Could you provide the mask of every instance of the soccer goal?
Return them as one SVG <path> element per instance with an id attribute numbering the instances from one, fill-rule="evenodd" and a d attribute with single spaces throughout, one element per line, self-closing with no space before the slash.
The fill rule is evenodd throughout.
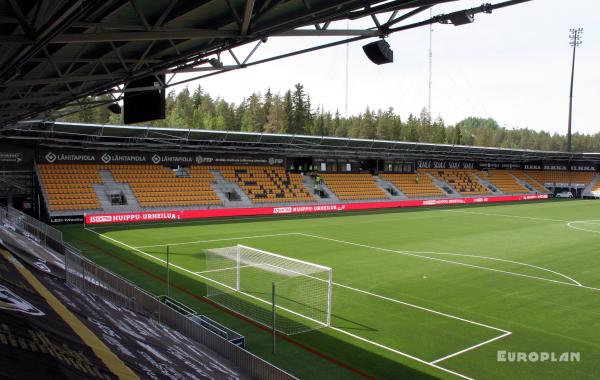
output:
<path id="1" fill-rule="evenodd" d="M 257 322 L 272 328 L 272 315 L 273 299 L 275 299 L 275 309 L 277 315 L 276 330 L 289 335 L 329 326 L 331 321 L 332 283 L 332 269 L 327 267 L 283 256 L 246 246 L 238 245 L 237 246 L 204 250 L 206 269 L 198 274 L 207 279 L 207 298 L 218 304 Z M 272 285 L 275 282 L 275 298 L 273 298 Z"/>

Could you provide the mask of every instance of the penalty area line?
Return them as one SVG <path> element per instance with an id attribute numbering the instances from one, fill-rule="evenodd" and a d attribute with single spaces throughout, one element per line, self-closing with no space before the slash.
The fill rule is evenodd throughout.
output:
<path id="1" fill-rule="evenodd" d="M 485 216 L 502 217 L 517 219 L 521 219 L 541 221 L 560 222 L 564 223 L 569 221 L 563 220 L 546 218 L 534 217 L 514 215 L 503 214 L 491 213 L 486 213 L 469 211 L 459 210 L 440 210 L 438 211 L 447 212 L 460 213 L 464 214 L 477 215 Z"/>
<path id="2" fill-rule="evenodd" d="M 218 242 L 224 241 L 237 240 L 251 239 L 269 237 L 286 236 L 295 235 L 299 235 L 299 233 L 291 232 L 293 233 L 289 233 L 269 234 L 263 235 L 247 236 L 227 238 L 207 240 L 201 240 L 184 242 L 180 242 L 168 244 L 148 245 L 144 246 L 140 246 L 132 247 L 137 249 L 148 248 L 185 245 L 201 243 Z"/>
<path id="3" fill-rule="evenodd" d="M 417 357 L 395 349 L 389 347 L 379 343 L 370 340 L 360 336 L 336 327 L 330 326 L 331 329 L 340 333 L 344 334 L 361 341 L 385 350 L 407 358 L 411 359 L 427 366 L 429 366 L 458 377 L 467 380 L 474 380 L 474 379 L 458 372 L 449 369 L 427 361 Z"/>
<path id="4" fill-rule="evenodd" d="M 374 246 L 337 239 L 316 235 L 301 233 L 301 235 L 318 239 L 326 240 L 365 248 L 385 252 L 398 254 L 432 260 L 456 265 L 485 270 L 493 272 L 500 273 L 552 283 L 587 289 L 596 291 L 600 291 L 600 288 L 596 288 L 584 285 L 564 275 L 560 274 L 562 277 L 569 278 L 572 282 L 560 281 L 547 278 L 519 273 L 498 269 L 455 261 L 429 256 L 412 251 L 398 250 L 391 249 Z M 449 254 L 447 253 L 425 252 L 421 253 L 440 254 Z M 553 273 L 558 274 L 557 272 L 546 270 Z"/>
<path id="5" fill-rule="evenodd" d="M 480 343 L 456 352 L 440 358 L 430 362 L 430 364 L 435 364 L 440 362 L 460 355 L 467 352 L 478 348 L 484 345 L 488 344 L 506 337 L 512 334 L 512 333 L 507 331 L 506 333 Z"/>
<path id="6" fill-rule="evenodd" d="M 342 329 L 331 326 L 328 327 L 331 329 L 352 337 L 356 339 L 370 344 L 383 349 L 413 360 L 425 365 L 453 375 L 466 380 L 475 380 L 475 379 L 451 370 L 417 357 L 392 348 L 346 331 Z M 102 238 L 110 240 L 124 247 L 131 249 L 162 263 L 166 263 L 166 261 L 146 252 L 115 239 L 92 230 L 89 230 Z M 177 265 L 171 264 L 174 267 L 186 272 L 208 280 L 215 281 L 209 278 L 208 278 Z M 339 286 L 342 284 L 336 284 Z"/>

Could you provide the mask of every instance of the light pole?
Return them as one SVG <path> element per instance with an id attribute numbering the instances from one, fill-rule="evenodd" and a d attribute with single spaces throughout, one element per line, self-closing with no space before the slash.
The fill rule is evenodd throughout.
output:
<path id="1" fill-rule="evenodd" d="M 582 44 L 581 37 L 583 30 L 582 28 L 576 28 L 578 29 L 571 28 L 569 37 L 570 39 L 570 44 L 573 48 L 571 78 L 570 86 L 569 105 L 568 123 L 567 146 L 568 152 L 572 152 L 572 141 L 571 137 L 572 133 L 572 109 L 573 87 L 574 80 L 575 64 L 576 48 Z"/>

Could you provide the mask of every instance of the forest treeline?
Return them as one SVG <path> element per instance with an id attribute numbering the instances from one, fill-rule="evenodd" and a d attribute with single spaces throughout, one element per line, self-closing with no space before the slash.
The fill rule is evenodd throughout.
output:
<path id="1" fill-rule="evenodd" d="M 297 84 L 283 94 L 273 93 L 268 89 L 264 94 L 260 92 L 253 93 L 237 105 L 222 98 L 213 98 L 199 86 L 191 93 L 187 88 L 177 93 L 171 90 L 166 97 L 166 118 L 142 124 L 161 127 L 299 134 L 436 143 L 561 151 L 566 149 L 566 136 L 524 128 L 512 129 L 500 126 L 493 118 L 468 117 L 454 125 L 446 125 L 441 117 L 432 119 L 425 109 L 415 115 L 411 114 L 404 118 L 394 112 L 393 108 L 374 110 L 367 107 L 361 114 L 344 117 L 337 111 L 324 110 L 321 106 L 313 107 L 310 96 L 301 84 Z M 121 115 L 112 114 L 106 107 L 97 107 L 66 116 L 65 121 L 107 124 L 122 124 Z M 573 138 L 573 151 L 600 152 L 600 132 L 592 135 L 574 133 Z"/>

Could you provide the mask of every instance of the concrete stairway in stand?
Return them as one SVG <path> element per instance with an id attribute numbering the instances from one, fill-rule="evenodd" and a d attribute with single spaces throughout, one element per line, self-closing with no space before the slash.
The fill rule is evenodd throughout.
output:
<path id="1" fill-rule="evenodd" d="M 442 191 L 446 196 L 450 197 L 457 198 L 461 197 L 457 190 L 452 186 L 446 182 L 440 179 L 428 172 L 427 175 L 432 179 L 432 183 Z"/>
<path id="2" fill-rule="evenodd" d="M 395 200 L 407 200 L 408 198 L 402 191 L 395 186 L 392 182 L 381 179 L 379 176 L 374 176 L 375 183 L 379 186 L 390 199 Z M 394 195 L 389 191 L 390 189 L 394 191 L 396 195 Z"/>
<path id="3" fill-rule="evenodd" d="M 253 205 L 251 200 L 238 184 L 228 181 L 225 178 L 219 171 L 215 170 L 211 170 L 214 180 L 211 186 L 225 207 L 248 207 Z M 227 194 L 231 192 L 236 193 L 240 200 L 229 200 Z"/>
<path id="4" fill-rule="evenodd" d="M 591 192 L 600 182 L 600 177 L 598 176 L 592 180 L 590 184 L 589 184 L 583 189 L 582 193 L 582 197 L 590 197 L 594 196 Z"/>
<path id="5" fill-rule="evenodd" d="M 483 176 L 479 174 L 475 174 L 476 179 L 487 189 L 493 193 L 493 195 L 502 195 L 505 193 L 502 191 L 492 183 Z"/>
<path id="6" fill-rule="evenodd" d="M 511 175 L 516 181 L 517 182 L 531 192 L 535 194 L 536 190 L 531 184 L 520 178 L 515 176 L 516 175 L 512 174 Z"/>
<path id="7" fill-rule="evenodd" d="M 125 183 L 116 182 L 110 170 L 105 169 L 98 171 L 103 184 L 96 184 L 93 186 L 102 209 L 107 212 L 119 212 L 138 211 L 141 207 L 129 184 Z M 126 204 L 122 205 L 111 205 L 110 193 L 119 193 L 123 194 Z"/>
<path id="8" fill-rule="evenodd" d="M 326 186 L 322 180 L 320 186 L 322 192 L 326 194 L 324 198 L 314 195 L 314 187 L 315 181 L 313 177 L 309 175 L 304 175 L 302 181 L 306 187 L 309 193 L 313 195 L 316 201 L 320 203 L 335 203 L 340 202 L 339 198 L 335 194 L 335 193 Z"/>

